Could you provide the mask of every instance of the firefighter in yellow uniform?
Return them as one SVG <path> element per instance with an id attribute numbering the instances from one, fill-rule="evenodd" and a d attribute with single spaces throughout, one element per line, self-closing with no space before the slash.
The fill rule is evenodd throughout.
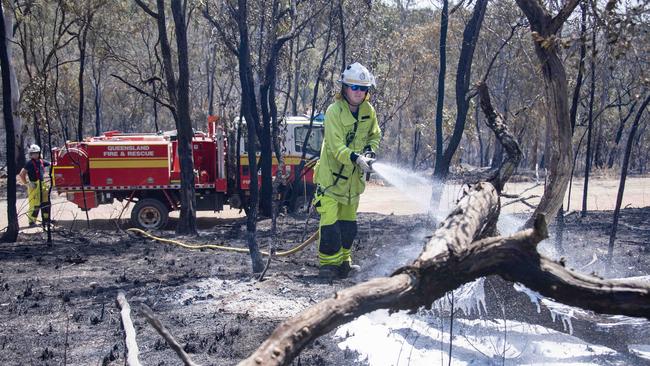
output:
<path id="1" fill-rule="evenodd" d="M 324 125 L 325 135 L 321 150 L 320 159 L 315 168 L 314 179 L 317 185 L 316 194 L 313 203 L 320 216 L 319 277 L 330 280 L 336 277 L 345 279 L 353 267 L 351 253 L 352 245 L 357 233 L 357 210 L 360 196 L 365 188 L 365 174 L 372 172 L 372 163 L 381 138 L 381 131 L 378 124 L 375 110 L 369 101 L 370 97 L 368 91 L 375 83 L 374 76 L 362 64 L 354 63 L 345 69 L 339 81 L 342 85 L 340 94 L 337 94 L 335 102 L 329 106 L 326 112 Z"/>
<path id="2" fill-rule="evenodd" d="M 24 168 L 20 171 L 19 176 L 21 183 L 28 186 L 28 194 L 29 210 L 27 214 L 30 227 L 36 226 L 36 222 L 38 215 L 40 209 L 41 212 L 43 227 L 50 221 L 50 204 L 48 196 L 48 188 L 44 181 L 45 168 L 51 165 L 50 163 L 40 158 L 41 148 L 34 144 L 29 147 L 28 151 L 30 159 L 27 162 Z"/>

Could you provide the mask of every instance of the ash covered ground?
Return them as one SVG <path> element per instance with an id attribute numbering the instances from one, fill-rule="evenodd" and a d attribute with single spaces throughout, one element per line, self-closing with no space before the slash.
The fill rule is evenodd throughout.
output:
<path id="1" fill-rule="evenodd" d="M 47 247 L 44 233 L 21 234 L 17 243 L 0 245 L 0 365 L 124 365 L 124 340 L 115 300 L 118 290 L 124 290 L 134 310 L 133 316 L 143 365 L 175 365 L 181 362 L 138 312 L 139 304 L 148 304 L 196 362 L 207 365 L 232 365 L 246 357 L 265 339 L 280 322 L 308 306 L 333 295 L 335 291 L 374 276 L 387 274 L 418 254 L 426 234 L 436 225 L 424 215 L 392 215 L 361 213 L 354 260 L 362 265 L 362 270 L 351 278 L 331 285 L 318 281 L 315 244 L 292 257 L 278 258 L 272 263 L 265 281 L 258 282 L 250 276 L 250 261 L 246 255 L 208 250 L 192 251 L 129 235 L 107 221 L 85 230 L 78 222 L 73 232 L 65 228 L 70 222 L 60 222 L 54 232 L 54 244 Z M 610 211 L 591 212 L 588 218 L 568 215 L 565 242 L 569 265 L 589 273 L 598 270 L 607 246 L 607 235 L 612 215 Z M 637 276 L 650 274 L 650 221 L 650 208 L 623 210 L 615 255 L 615 268 L 619 269 L 618 276 Z M 345 365 L 368 364 L 367 360 L 354 350 L 341 349 L 338 344 L 345 340 L 331 332 L 308 347 L 293 364 L 300 365 Z M 239 219 L 201 219 L 201 238 L 179 238 L 188 242 L 223 244 L 245 248 L 243 220 Z M 279 219 L 279 249 L 287 249 L 296 245 L 308 234 L 317 229 L 317 219 L 313 216 L 306 226 L 304 218 L 284 216 Z M 264 249 L 270 243 L 270 220 L 263 220 L 259 226 L 259 242 Z M 593 364 L 617 364 L 611 358 L 593 357 Z M 464 356 L 481 364 L 482 354 L 469 352 Z M 172 237 L 173 231 L 161 231 L 159 236 Z"/>

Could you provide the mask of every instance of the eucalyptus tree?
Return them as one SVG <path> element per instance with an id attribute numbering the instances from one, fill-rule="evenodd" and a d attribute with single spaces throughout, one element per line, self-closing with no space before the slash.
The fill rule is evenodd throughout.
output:
<path id="1" fill-rule="evenodd" d="M 189 84 L 190 75 L 188 55 L 186 17 L 187 1 L 171 0 L 170 6 L 174 25 L 174 35 L 176 46 L 176 61 L 178 70 L 175 69 L 172 48 L 167 31 L 166 0 L 156 0 L 156 11 L 142 0 L 135 0 L 139 7 L 155 20 L 158 31 L 159 42 L 165 79 L 165 85 L 169 101 L 167 105 L 173 115 L 176 126 L 178 138 L 178 152 L 181 170 L 180 209 L 180 217 L 176 230 L 176 234 L 184 234 L 197 235 L 196 220 L 196 201 L 194 183 L 194 168 L 191 144 L 193 133 L 190 115 Z"/>
<path id="2" fill-rule="evenodd" d="M 12 109 L 12 87 L 10 71 L 11 69 L 11 62 L 7 47 L 5 23 L 4 6 L 0 3 L 0 37 L 3 41 L 0 44 L 0 64 L 2 84 L 3 100 L 3 114 L 6 137 L 6 153 L 8 178 L 7 179 L 7 218 L 8 224 L 5 233 L 0 237 L 0 241 L 5 242 L 15 242 L 18 235 L 18 219 L 16 207 L 16 177 L 15 173 L 17 170 L 16 161 L 16 157 L 14 125 Z"/>

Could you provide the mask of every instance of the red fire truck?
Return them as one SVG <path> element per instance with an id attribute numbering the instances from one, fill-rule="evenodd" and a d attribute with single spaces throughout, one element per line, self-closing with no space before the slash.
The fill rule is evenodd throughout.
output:
<path id="1" fill-rule="evenodd" d="M 164 133 L 122 133 L 118 131 L 109 131 L 100 136 L 87 138 L 79 142 L 67 142 L 64 147 L 52 149 L 54 189 L 83 210 L 89 210 L 103 204 L 112 204 L 115 200 L 135 203 L 130 216 L 133 225 L 146 229 L 159 229 L 166 226 L 169 212 L 180 208 L 180 168 L 175 131 Z M 202 211 L 221 211 L 225 203 L 236 209 L 244 204 L 249 191 L 250 173 L 244 137 L 238 147 L 240 158 L 238 166 L 228 170 L 228 162 L 237 159 L 228 159 L 228 145 L 235 142 L 228 141 L 223 125 L 218 118 L 211 116 L 208 120 L 208 132 L 195 132 L 192 143 L 195 178 L 196 209 Z M 322 122 L 314 121 L 306 153 L 308 161 L 298 184 L 292 184 L 285 195 L 285 202 L 292 209 L 305 208 L 314 192 L 312 167 L 318 156 L 324 133 Z M 286 117 L 285 154 L 285 165 L 291 184 L 296 180 L 295 173 L 300 162 L 302 145 L 309 127 L 309 119 L 305 117 Z M 239 179 L 232 179 L 228 185 L 228 171 L 239 172 Z M 278 165 L 274 156 L 273 161 L 273 174 L 275 175 Z"/>

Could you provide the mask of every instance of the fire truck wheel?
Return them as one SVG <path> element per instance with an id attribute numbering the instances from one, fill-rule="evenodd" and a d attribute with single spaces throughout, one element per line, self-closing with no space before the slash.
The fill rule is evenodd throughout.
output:
<path id="1" fill-rule="evenodd" d="M 154 230 L 163 228 L 167 223 L 169 210 L 162 202 L 156 199 L 146 198 L 138 201 L 134 207 L 131 214 L 131 220 L 134 225 L 145 230 Z"/>

